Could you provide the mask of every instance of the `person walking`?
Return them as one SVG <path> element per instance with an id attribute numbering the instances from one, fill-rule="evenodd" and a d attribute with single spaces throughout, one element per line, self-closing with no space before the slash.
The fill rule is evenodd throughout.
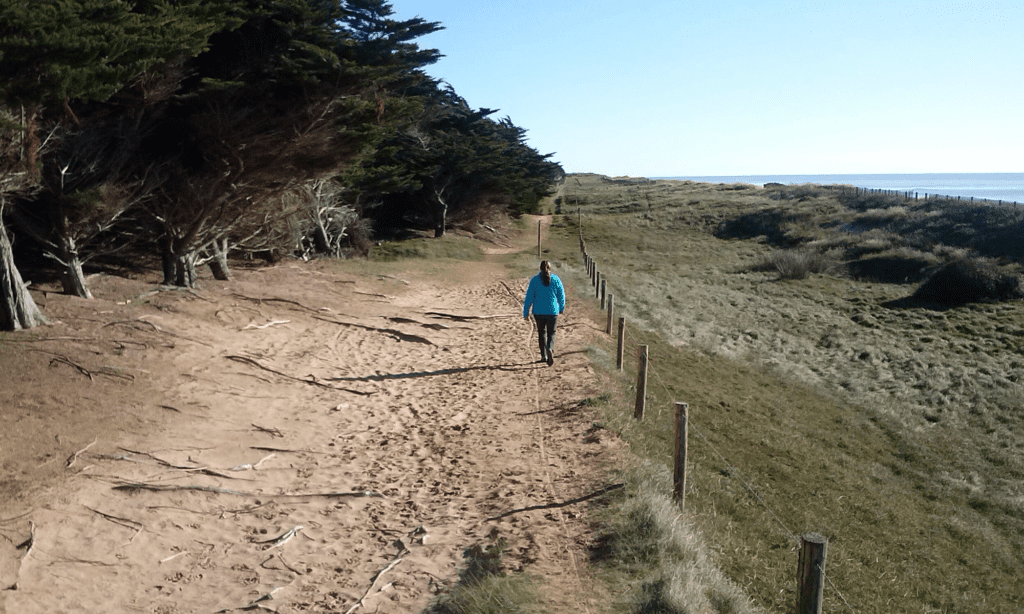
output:
<path id="1" fill-rule="evenodd" d="M 523 317 L 528 320 L 531 308 L 537 325 L 539 346 L 542 358 L 537 362 L 546 362 L 550 366 L 554 365 L 553 351 L 557 316 L 563 313 L 565 308 L 565 298 L 564 289 L 560 280 L 557 276 L 551 273 L 551 267 L 549 261 L 545 260 L 540 263 L 540 272 L 531 279 L 524 301 L 523 310 Z"/>

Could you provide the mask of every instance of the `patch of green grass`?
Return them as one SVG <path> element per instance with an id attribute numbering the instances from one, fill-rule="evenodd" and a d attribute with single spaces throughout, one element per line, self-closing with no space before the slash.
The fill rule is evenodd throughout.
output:
<path id="1" fill-rule="evenodd" d="M 441 238 L 425 237 L 415 238 L 398 241 L 384 241 L 373 247 L 369 259 L 376 261 L 391 262 L 405 258 L 475 260 L 481 259 L 483 254 L 479 242 L 469 237 L 450 233 Z"/>
<path id="2" fill-rule="evenodd" d="M 538 607 L 540 600 L 537 580 L 532 576 L 522 573 L 506 574 L 502 561 L 507 544 L 501 539 L 488 546 L 475 545 L 465 550 L 464 557 L 467 562 L 455 587 L 439 596 L 427 611 L 433 614 L 532 614 L 540 611 Z"/>

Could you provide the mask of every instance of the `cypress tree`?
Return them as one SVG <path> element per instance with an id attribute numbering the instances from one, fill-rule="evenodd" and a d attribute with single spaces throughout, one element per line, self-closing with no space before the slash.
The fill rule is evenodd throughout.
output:
<path id="1" fill-rule="evenodd" d="M 0 105 L 7 110 L 8 116 L 17 118 L 17 126 L 7 125 L 0 135 L 5 156 L 2 176 L 19 180 L 0 182 L 0 281 L 0 329 L 28 328 L 44 321 L 22 281 L 13 259 L 4 218 L 11 197 L 27 195 L 37 188 L 45 170 L 44 143 L 39 134 L 44 128 L 56 143 L 72 125 L 79 126 L 82 121 L 73 109 L 76 105 L 107 100 L 130 84 L 144 84 L 146 72 L 155 65 L 183 55 L 196 54 L 205 46 L 207 37 L 230 21 L 231 0 L 143 0 L 133 3 L 98 0 L 6 0 L 0 6 Z"/>

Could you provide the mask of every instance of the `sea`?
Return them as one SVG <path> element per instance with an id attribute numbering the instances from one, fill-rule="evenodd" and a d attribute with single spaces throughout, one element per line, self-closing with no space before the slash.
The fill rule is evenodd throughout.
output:
<path id="1" fill-rule="evenodd" d="M 712 183 L 744 183 L 762 186 L 766 183 L 796 184 L 847 185 L 856 187 L 914 193 L 921 197 L 937 195 L 955 198 L 996 201 L 1024 204 L 1024 173 L 932 173 L 928 174 L 845 174 L 823 175 L 754 175 L 732 176 L 690 176 L 656 177 L 660 179 L 688 180 Z"/>

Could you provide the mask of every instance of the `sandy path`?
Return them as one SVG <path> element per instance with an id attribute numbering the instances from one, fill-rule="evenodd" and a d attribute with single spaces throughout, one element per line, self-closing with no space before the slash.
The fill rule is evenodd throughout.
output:
<path id="1" fill-rule="evenodd" d="M 101 612 L 208 613 L 237 610 L 271 594 L 259 604 L 280 612 L 418 612 L 439 590 L 455 581 L 465 547 L 508 539 L 508 568 L 525 568 L 545 578 L 553 611 L 590 610 L 593 592 L 581 571 L 588 537 L 581 506 L 520 513 L 498 520 L 487 519 L 509 510 L 573 498 L 601 486 L 596 465 L 614 451 L 616 443 L 591 429 L 591 418 L 577 403 L 593 393 L 593 374 L 581 349 L 595 330 L 574 316 L 571 304 L 560 325 L 555 367 L 536 364 L 532 327 L 518 315 L 527 279 L 504 279 L 497 263 L 462 264 L 447 280 L 410 273 L 399 277 L 355 278 L 312 264 L 239 272 L 235 281 L 206 287 L 199 295 L 161 293 L 131 315 L 154 325 L 132 328 L 137 339 L 175 337 L 174 348 L 158 352 L 154 343 L 127 360 L 154 373 L 151 388 L 137 391 L 144 406 L 161 416 L 159 431 L 103 437 L 78 457 L 64 486 L 27 515 L 3 526 L 12 545 L 36 527 L 32 550 L 15 568 L 16 587 L 0 592 L 7 613 Z M 488 317 L 460 320 L 429 313 Z M 143 487 L 114 490 L 128 483 Z"/>

